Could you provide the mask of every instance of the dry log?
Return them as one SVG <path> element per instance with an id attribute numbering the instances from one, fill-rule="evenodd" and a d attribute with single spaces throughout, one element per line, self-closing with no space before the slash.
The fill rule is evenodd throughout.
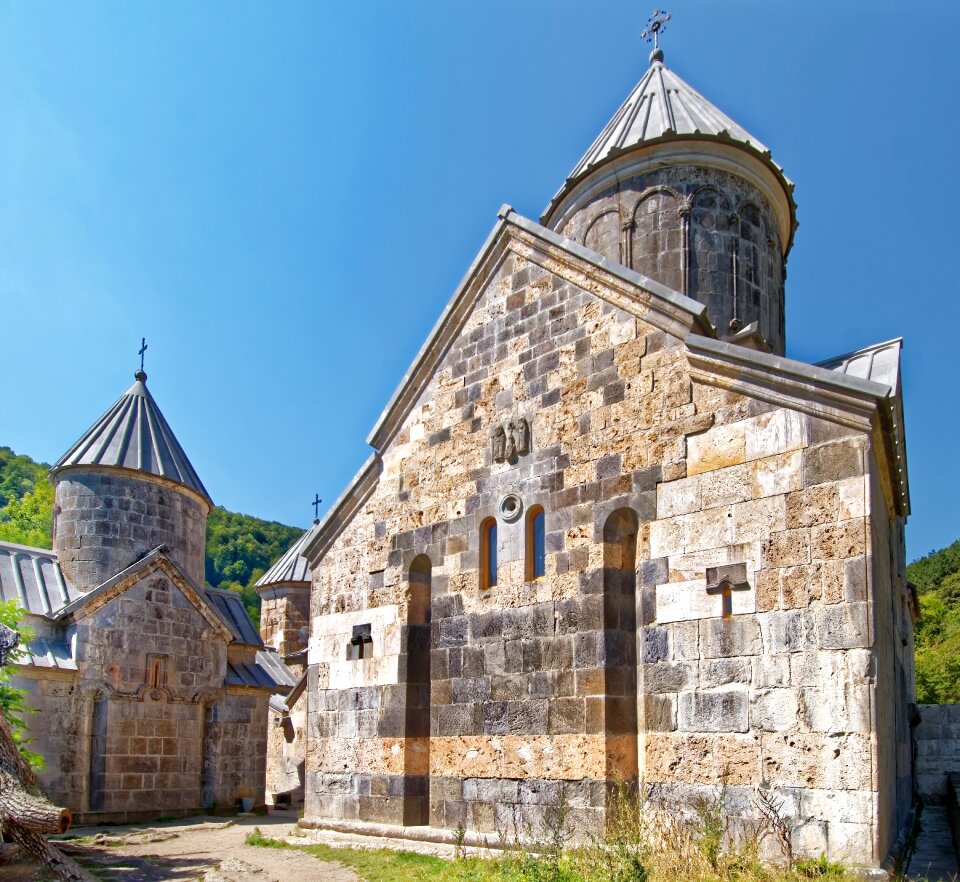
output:
<path id="1" fill-rule="evenodd" d="M 64 882 L 96 882 L 95 877 L 48 842 L 43 833 L 65 833 L 71 822 L 71 812 L 65 808 L 54 806 L 37 789 L 35 775 L 20 753 L 4 716 L 0 712 L 0 828 L 4 836 L 18 845 L 23 855 L 36 859 Z M 0 666 L 5 660 L 6 653 L 10 651 L 9 629 L 3 629 L 9 633 L 0 632 Z"/>

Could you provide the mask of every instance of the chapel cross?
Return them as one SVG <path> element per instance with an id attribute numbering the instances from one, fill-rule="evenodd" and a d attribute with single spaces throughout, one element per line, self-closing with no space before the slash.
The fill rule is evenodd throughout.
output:
<path id="1" fill-rule="evenodd" d="M 647 42 L 653 41 L 655 49 L 659 49 L 659 35 L 665 29 L 667 24 L 672 18 L 671 14 L 656 8 L 648 21 L 647 26 L 640 36 Z"/>
<path id="2" fill-rule="evenodd" d="M 138 352 L 141 358 L 140 372 L 144 372 L 144 357 L 145 351 L 149 348 L 145 341 L 145 337 L 143 336 L 140 349 Z"/>
<path id="3" fill-rule="evenodd" d="M 315 498 L 311 503 L 315 509 L 315 519 L 318 519 L 319 506 L 322 501 L 318 494 L 315 493 Z"/>
<path id="4" fill-rule="evenodd" d="M 709 595 L 719 594 L 722 598 L 722 618 L 730 618 L 733 614 L 732 602 L 734 591 L 749 590 L 750 586 L 746 576 L 746 565 L 742 563 L 706 569 L 707 584 L 706 590 Z"/>

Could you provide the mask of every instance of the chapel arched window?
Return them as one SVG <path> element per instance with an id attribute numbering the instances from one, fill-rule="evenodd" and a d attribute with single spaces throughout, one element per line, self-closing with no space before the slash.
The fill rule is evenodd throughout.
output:
<path id="1" fill-rule="evenodd" d="M 497 582 L 497 523 L 495 518 L 489 517 L 482 522 L 480 533 L 480 587 L 486 589 L 493 587 Z"/>
<path id="2" fill-rule="evenodd" d="M 537 505 L 530 508 L 527 515 L 526 524 L 526 580 L 533 580 L 545 576 L 545 513 L 542 506 Z"/>

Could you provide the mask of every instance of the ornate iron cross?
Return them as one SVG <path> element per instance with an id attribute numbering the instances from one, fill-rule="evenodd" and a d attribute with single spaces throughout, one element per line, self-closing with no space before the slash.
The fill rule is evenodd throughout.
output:
<path id="1" fill-rule="evenodd" d="M 322 501 L 318 494 L 315 494 L 315 498 L 311 503 L 315 509 L 315 520 L 318 516 L 319 505 Z"/>
<path id="2" fill-rule="evenodd" d="M 140 371 L 144 373 L 144 357 L 145 351 L 149 348 L 145 341 L 145 337 L 143 336 L 140 349 L 138 352 L 141 358 L 141 362 Z"/>
<path id="3" fill-rule="evenodd" d="M 654 41 L 655 50 L 659 48 L 659 35 L 665 29 L 667 24 L 672 18 L 671 14 L 656 8 L 648 21 L 647 26 L 641 34 L 642 38 L 647 42 Z"/>

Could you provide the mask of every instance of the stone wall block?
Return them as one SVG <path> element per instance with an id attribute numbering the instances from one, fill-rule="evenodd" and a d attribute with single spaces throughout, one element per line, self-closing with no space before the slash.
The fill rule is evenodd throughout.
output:
<path id="1" fill-rule="evenodd" d="M 667 732 L 677 730 L 677 700 L 675 695 L 669 694 L 658 695 L 650 694 L 645 696 L 643 703 L 645 730 L 649 732 Z"/>
<path id="2" fill-rule="evenodd" d="M 812 610 L 800 610 L 770 613 L 761 617 L 761 629 L 763 633 L 765 651 L 770 655 L 775 655 L 808 651 L 816 648 L 817 644 L 816 616 Z"/>
<path id="3" fill-rule="evenodd" d="M 689 664 L 663 663 L 642 665 L 644 690 L 647 694 L 666 693 L 675 693 L 692 687 L 696 681 L 695 676 L 695 667 Z"/>
<path id="4" fill-rule="evenodd" d="M 745 447 L 747 460 L 757 460 L 799 450 L 806 444 L 807 433 L 804 415 L 794 411 L 778 408 L 746 420 Z"/>
<path id="5" fill-rule="evenodd" d="M 818 484 L 841 481 L 849 477 L 864 475 L 864 458 L 863 443 L 858 437 L 824 444 L 806 449 L 804 453 L 804 485 L 808 487 Z"/>
<path id="6" fill-rule="evenodd" d="M 804 565 L 810 563 L 810 532 L 807 528 L 786 530 L 771 534 L 767 540 L 763 542 L 762 550 L 764 566 L 777 568 L 782 567 Z"/>
<path id="7" fill-rule="evenodd" d="M 687 473 L 691 476 L 705 472 L 711 472 L 732 465 L 743 463 L 746 459 L 746 424 L 742 422 L 724 425 L 718 425 L 705 432 L 687 437 Z"/>
<path id="8" fill-rule="evenodd" d="M 778 732 L 787 731 L 797 728 L 798 720 L 798 701 L 796 692 L 791 689 L 777 688 L 759 692 L 754 696 L 751 708 L 751 722 L 757 730 Z"/>
<path id="9" fill-rule="evenodd" d="M 689 661 L 698 659 L 700 655 L 700 629 L 699 622 L 680 622 L 672 624 L 669 628 L 671 647 L 671 660 L 676 661 Z"/>
<path id="10" fill-rule="evenodd" d="M 757 620 L 754 616 L 743 615 L 726 619 L 722 618 L 700 620 L 700 648 L 704 658 L 724 658 L 757 655 L 762 651 L 761 630 Z"/>
<path id="11" fill-rule="evenodd" d="M 727 689 L 713 692 L 681 692 L 678 701 L 678 727 L 680 731 L 695 732 L 747 732 L 749 727 L 749 703 L 746 689 Z"/>
<path id="12" fill-rule="evenodd" d="M 868 603 L 852 603 L 835 606 L 830 606 L 817 610 L 816 621 L 818 644 L 825 649 L 847 649 L 871 646 Z"/>

